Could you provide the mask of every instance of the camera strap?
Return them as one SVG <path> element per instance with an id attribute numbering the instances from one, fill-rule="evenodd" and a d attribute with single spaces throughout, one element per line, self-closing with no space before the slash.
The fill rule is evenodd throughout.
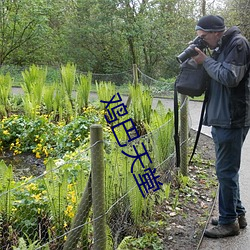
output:
<path id="1" fill-rule="evenodd" d="M 179 112 L 178 97 L 178 93 L 176 87 L 176 83 L 174 86 L 174 124 L 175 132 L 174 136 L 176 155 L 176 167 L 180 168 L 180 147 L 179 128 Z M 202 106 L 199 123 L 197 133 L 196 131 L 196 135 L 195 142 L 193 148 L 192 153 L 189 160 L 189 164 L 191 164 L 194 154 L 195 154 L 199 139 L 202 127 L 202 124 L 206 106 L 208 93 L 207 92 L 209 91 L 205 91 L 205 95 L 204 100 Z"/>
<path id="2" fill-rule="evenodd" d="M 193 156 L 194 156 L 198 143 L 202 127 L 203 119 L 204 115 L 207 102 L 208 91 L 205 91 L 205 94 L 202 106 L 200 117 L 198 128 L 196 135 L 196 137 L 192 153 L 190 157 L 189 164 L 191 164 Z"/>
<path id="3" fill-rule="evenodd" d="M 178 91 L 177 93 L 176 82 L 174 85 L 174 126 L 175 130 L 174 139 L 175 143 L 176 157 L 176 167 L 179 168 L 180 166 L 180 147 L 179 130 L 179 115 L 178 108 L 179 110 L 178 101 Z"/>

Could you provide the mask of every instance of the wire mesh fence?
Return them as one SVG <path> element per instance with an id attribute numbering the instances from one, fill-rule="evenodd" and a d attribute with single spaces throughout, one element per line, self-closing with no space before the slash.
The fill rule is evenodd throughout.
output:
<path id="1" fill-rule="evenodd" d="M 139 68 L 135 65 L 137 73 L 137 81 L 145 86 L 149 87 L 154 95 L 162 96 L 166 95 L 171 97 L 173 95 L 174 85 L 174 79 L 163 79 L 157 80 L 147 75 Z M 135 73 L 132 69 L 126 71 L 108 74 L 92 73 L 92 84 L 95 84 L 97 82 L 112 82 L 118 86 L 123 85 L 128 86 L 129 83 L 135 83 Z M 10 73 L 15 80 L 15 85 L 18 86 L 23 82 L 22 72 L 29 69 L 29 67 L 22 66 L 22 67 L 7 65 L 3 65 L 0 70 L 0 74 L 5 74 Z M 47 67 L 47 66 L 41 65 L 42 68 L 47 68 L 47 80 L 50 85 L 54 82 L 61 82 L 60 67 L 53 66 Z M 86 75 L 89 73 L 76 70 L 78 75 L 82 74 Z"/>
<path id="2" fill-rule="evenodd" d="M 172 179 L 175 163 L 173 113 L 158 107 L 158 112 L 153 112 L 154 122 L 150 125 L 135 124 L 139 131 L 139 136 L 135 136 L 135 129 L 129 131 L 132 138 L 129 142 L 123 139 L 128 135 L 117 126 L 110 138 L 100 137 L 95 138 L 89 146 L 74 152 L 79 157 L 56 160 L 48 159 L 41 167 L 44 173 L 34 176 L 17 178 L 11 166 L 1 160 L 0 173 L 0 245 L 1 249 L 99 249 L 118 249 L 131 237 L 137 237 L 141 232 L 139 228 L 140 223 L 152 217 L 155 202 L 165 199 L 165 190 Z M 186 108 L 185 100 L 180 109 Z M 103 176 L 95 177 L 102 172 Z M 91 137 L 96 136 L 96 131 Z"/>

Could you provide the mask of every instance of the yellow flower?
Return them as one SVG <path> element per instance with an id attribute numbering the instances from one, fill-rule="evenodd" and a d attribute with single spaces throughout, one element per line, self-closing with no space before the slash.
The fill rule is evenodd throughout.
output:
<path id="1" fill-rule="evenodd" d="M 16 155 L 21 154 L 23 152 L 21 151 L 20 151 L 16 149 L 16 151 L 15 149 L 13 154 Z"/>
<path id="2" fill-rule="evenodd" d="M 41 199 L 41 193 L 38 194 L 34 195 L 31 196 L 37 201 L 40 201 Z"/>
<path id="3" fill-rule="evenodd" d="M 76 203 L 76 196 L 74 195 L 72 195 L 71 199 L 72 203 Z"/>
<path id="4" fill-rule="evenodd" d="M 36 158 L 40 159 L 41 157 L 40 153 L 38 152 L 36 152 Z"/>
<path id="5" fill-rule="evenodd" d="M 65 215 L 70 216 L 68 217 L 72 218 L 74 217 L 73 206 L 72 205 L 68 205 L 66 209 L 66 211 L 64 211 Z"/>
<path id="6" fill-rule="evenodd" d="M 42 150 L 46 157 L 48 157 L 48 155 L 49 155 L 46 147 L 43 147 L 43 150 Z"/>
<path id="7" fill-rule="evenodd" d="M 8 130 L 4 130 L 3 133 L 5 135 L 9 135 L 10 134 Z"/>
<path id="8" fill-rule="evenodd" d="M 33 191 L 37 190 L 37 185 L 33 183 L 30 183 L 30 184 L 26 186 L 26 189 L 29 191 Z"/>

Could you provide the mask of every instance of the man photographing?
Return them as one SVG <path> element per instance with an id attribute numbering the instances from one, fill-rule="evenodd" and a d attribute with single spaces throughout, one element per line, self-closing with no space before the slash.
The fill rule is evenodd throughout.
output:
<path id="1" fill-rule="evenodd" d="M 207 237 L 217 238 L 238 235 L 241 228 L 245 228 L 247 224 L 245 216 L 245 210 L 240 199 L 239 180 L 239 171 L 240 167 L 242 146 L 248 132 L 250 124 L 250 45 L 246 38 L 242 36 L 240 30 L 235 26 L 226 30 L 223 17 L 212 15 L 201 17 L 195 28 L 197 35 L 204 40 L 213 52 L 211 57 L 204 54 L 199 48 L 194 48 L 199 55 L 192 57 L 198 64 L 202 64 L 211 79 L 208 88 L 208 99 L 203 124 L 209 126 L 213 126 L 211 132 L 215 146 L 216 160 L 216 173 L 219 183 L 219 219 L 212 219 L 213 227 L 204 231 Z"/>

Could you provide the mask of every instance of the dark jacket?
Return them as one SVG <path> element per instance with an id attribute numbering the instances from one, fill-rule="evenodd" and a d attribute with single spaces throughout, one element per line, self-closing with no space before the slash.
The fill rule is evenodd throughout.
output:
<path id="1" fill-rule="evenodd" d="M 205 69 L 211 78 L 208 95 L 208 100 L 205 117 L 204 118 L 204 125 L 213 126 L 217 126 L 225 128 L 238 128 L 248 126 L 250 126 L 250 77 L 249 73 L 250 57 L 250 46 L 247 40 L 240 34 L 240 30 L 236 27 L 233 27 L 225 32 L 218 50 L 214 50 L 212 57 L 207 57 L 203 64 Z"/>

